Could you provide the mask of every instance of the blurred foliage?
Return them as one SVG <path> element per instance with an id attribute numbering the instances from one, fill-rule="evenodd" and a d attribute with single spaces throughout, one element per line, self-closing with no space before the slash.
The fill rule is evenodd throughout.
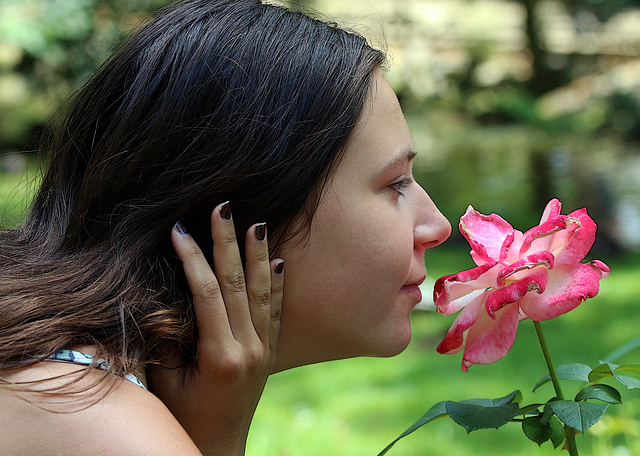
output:
<path id="1" fill-rule="evenodd" d="M 598 134 L 610 132 L 630 141 L 640 142 L 640 78 L 638 68 L 640 61 L 640 36 L 637 32 L 640 19 L 640 2 L 636 0 L 567 0 L 561 1 L 515 0 L 502 2 L 507 6 L 520 5 L 519 9 L 512 8 L 505 16 L 523 16 L 519 23 L 519 37 L 512 36 L 510 42 L 489 31 L 484 38 L 472 33 L 474 38 L 455 36 L 443 43 L 442 33 L 456 33 L 455 26 L 440 29 L 425 37 L 439 41 L 440 53 L 454 56 L 434 62 L 433 55 L 423 55 L 423 60 L 432 59 L 431 63 L 418 69 L 421 74 L 414 74 L 408 64 L 392 76 L 405 105 L 425 110 L 434 105 L 459 112 L 477 120 L 482 124 L 505 124 L 520 123 L 557 133 L 565 131 Z M 412 21 L 399 6 L 394 23 L 408 29 Z M 499 2 L 486 2 L 486 8 L 499 15 Z M 470 0 L 468 6 L 483 2 Z"/>
<path id="2" fill-rule="evenodd" d="M 62 101 L 68 97 L 96 68 L 126 36 L 134 26 L 149 17 L 146 12 L 167 4 L 168 0 L 0 0 L 0 151 L 23 148 L 35 129 L 46 122 Z"/>
<path id="3" fill-rule="evenodd" d="M 505 4 L 520 4 L 525 14 L 522 24 L 526 57 L 530 68 L 517 78 L 507 75 L 490 83 L 484 82 L 481 74 L 498 51 L 496 42 L 480 38 L 457 44 L 466 57 L 465 63 L 443 74 L 448 83 L 444 89 L 428 97 L 413 93 L 414 86 L 397 84 L 403 98 L 426 103 L 441 102 L 485 123 L 522 122 L 540 128 L 591 131 L 610 129 L 630 139 L 640 140 L 640 80 L 635 86 L 595 96 L 593 102 L 597 113 L 585 117 L 581 109 L 563 115 L 546 115 L 540 104 L 540 97 L 556 89 L 567 86 L 577 79 L 596 72 L 606 63 L 605 55 L 576 52 L 560 55 L 546 45 L 546 24 L 550 19 L 545 11 L 550 3 L 563 5 L 563 12 L 571 18 L 576 33 L 584 35 L 600 30 L 606 22 L 622 14 L 638 14 L 639 0 L 567 0 L 554 2 L 533 0 L 504 0 Z M 47 120 L 63 100 L 87 78 L 136 25 L 147 19 L 150 12 L 168 4 L 170 0 L 0 0 L 0 151 L 23 149 L 35 130 Z M 323 11 L 325 0 L 283 0 L 291 7 L 297 9 L 313 8 Z M 396 1 L 390 23 L 409 24 L 413 19 L 405 13 L 402 3 Z M 640 49 L 633 55 L 625 54 L 623 61 L 639 57 Z M 405 80 L 415 77 L 403 68 Z M 470 0 L 469 4 L 482 1 Z"/>

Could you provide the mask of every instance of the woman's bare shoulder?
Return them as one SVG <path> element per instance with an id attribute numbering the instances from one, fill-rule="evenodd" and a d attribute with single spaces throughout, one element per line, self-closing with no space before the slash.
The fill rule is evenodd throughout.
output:
<path id="1" fill-rule="evenodd" d="M 195 445 L 171 413 L 156 396 L 127 380 L 103 372 L 95 369 L 82 377 L 78 366 L 64 363 L 45 362 L 11 374 L 8 379 L 14 382 L 32 382 L 46 378 L 59 377 L 42 383 L 33 383 L 29 392 L 18 392 L 0 387 L 0 439 L 3 443 L 3 454 L 24 456 L 45 454 L 54 455 L 120 455 L 124 454 L 149 455 L 201 455 Z M 77 393 L 54 395 L 37 392 L 41 388 L 61 387 L 60 393 L 64 392 L 69 380 L 77 380 L 72 386 Z"/>

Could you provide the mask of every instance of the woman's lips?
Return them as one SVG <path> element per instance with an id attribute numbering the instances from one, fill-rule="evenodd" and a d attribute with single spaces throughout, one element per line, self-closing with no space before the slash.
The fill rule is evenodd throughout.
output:
<path id="1" fill-rule="evenodd" d="M 422 301 L 422 292 L 419 286 L 426 279 L 426 275 L 422 275 L 420 278 L 410 281 L 401 288 L 402 291 L 407 293 L 413 296 L 416 300 L 416 304 Z"/>
<path id="2" fill-rule="evenodd" d="M 407 285 L 403 286 L 401 290 L 411 295 L 415 298 L 416 302 L 416 304 L 422 301 L 422 293 L 418 285 L 414 284 L 415 285 Z"/>

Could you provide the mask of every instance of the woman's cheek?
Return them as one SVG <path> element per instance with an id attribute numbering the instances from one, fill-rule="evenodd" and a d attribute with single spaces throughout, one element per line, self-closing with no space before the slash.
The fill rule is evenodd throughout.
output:
<path id="1" fill-rule="evenodd" d="M 378 276 L 375 280 L 382 286 L 388 288 L 390 293 L 395 293 L 405 284 L 410 272 L 413 253 L 413 231 L 406 224 L 392 223 L 378 225 L 378 229 L 371 238 L 369 244 L 373 247 L 367 250 L 367 263 L 370 271 Z"/>

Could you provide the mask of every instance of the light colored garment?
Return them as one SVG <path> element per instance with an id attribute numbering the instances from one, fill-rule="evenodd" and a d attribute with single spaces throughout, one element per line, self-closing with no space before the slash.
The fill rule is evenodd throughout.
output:
<path id="1" fill-rule="evenodd" d="M 94 361 L 94 357 L 91 355 L 83 353 L 78 351 L 66 349 L 62 349 L 55 352 L 54 354 L 47 358 L 46 360 L 73 363 L 83 365 L 91 365 Z M 133 374 L 129 373 L 123 376 L 123 377 L 141 387 L 146 389 L 145 385 Z M 108 370 L 108 364 L 103 360 L 97 359 L 95 365 L 97 369 Z"/>

